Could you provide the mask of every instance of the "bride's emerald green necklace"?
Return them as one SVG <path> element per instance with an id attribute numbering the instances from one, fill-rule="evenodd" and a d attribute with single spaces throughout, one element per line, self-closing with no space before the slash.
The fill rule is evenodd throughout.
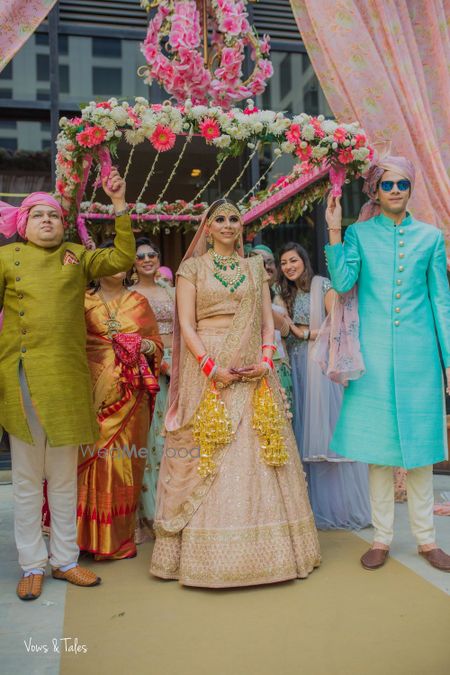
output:
<path id="1" fill-rule="evenodd" d="M 212 247 L 209 252 L 213 262 L 214 276 L 224 287 L 228 289 L 230 293 L 234 293 L 237 288 L 243 283 L 246 277 L 241 268 L 239 256 L 235 251 L 231 256 L 225 256 L 218 254 Z"/>

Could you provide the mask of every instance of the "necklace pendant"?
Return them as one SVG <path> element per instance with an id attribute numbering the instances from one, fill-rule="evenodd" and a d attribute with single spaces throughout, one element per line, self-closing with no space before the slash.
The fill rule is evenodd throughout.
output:
<path id="1" fill-rule="evenodd" d="M 121 323 L 117 320 L 113 318 L 112 318 L 104 322 L 105 326 L 106 325 L 107 330 L 107 334 L 108 338 L 112 339 L 113 336 L 120 332 L 121 327 Z"/>

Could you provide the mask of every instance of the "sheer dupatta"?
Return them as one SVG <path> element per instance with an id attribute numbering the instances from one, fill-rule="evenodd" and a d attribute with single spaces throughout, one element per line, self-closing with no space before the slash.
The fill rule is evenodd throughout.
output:
<path id="1" fill-rule="evenodd" d="M 335 298 L 332 309 L 320 327 L 318 336 L 311 350 L 311 357 L 320 367 L 325 375 L 333 382 L 347 386 L 349 381 L 358 379 L 365 373 L 365 367 L 360 347 L 359 334 L 359 322 L 357 285 L 355 285 L 350 291 Z"/>
<path id="2" fill-rule="evenodd" d="M 342 402 L 343 392 L 342 387 L 328 375 L 322 371 L 321 366 L 314 357 L 318 349 L 318 343 L 309 342 L 308 349 L 304 425 L 302 443 L 302 456 L 304 461 L 318 461 L 322 460 L 335 461 L 347 461 L 330 450 L 329 446 L 334 430 L 332 420 L 337 420 Z M 323 329 L 326 314 L 323 287 L 323 277 L 315 276 L 312 280 L 310 292 L 310 330 Z M 328 344 L 328 338 L 319 344 Z"/>

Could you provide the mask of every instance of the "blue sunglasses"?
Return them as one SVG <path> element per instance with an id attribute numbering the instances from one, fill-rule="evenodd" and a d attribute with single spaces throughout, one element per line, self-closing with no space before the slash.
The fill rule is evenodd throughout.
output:
<path id="1" fill-rule="evenodd" d="M 406 179 L 403 179 L 398 181 L 393 181 L 389 180 L 381 181 L 380 185 L 382 192 L 391 192 L 395 184 L 399 191 L 403 192 L 408 190 L 412 187 L 410 181 Z"/>

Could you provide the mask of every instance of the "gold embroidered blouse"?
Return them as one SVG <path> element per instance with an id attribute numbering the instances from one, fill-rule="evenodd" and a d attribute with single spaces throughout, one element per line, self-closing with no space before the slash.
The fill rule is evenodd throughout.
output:
<path id="1" fill-rule="evenodd" d="M 248 290 L 248 283 L 247 261 L 241 261 L 243 272 L 246 276 L 245 281 L 232 293 L 219 282 L 214 276 L 214 272 L 209 254 L 198 257 L 192 257 L 182 262 L 176 274 L 191 282 L 196 288 L 196 319 L 198 323 L 204 319 L 220 315 L 234 315 L 243 297 Z"/>

